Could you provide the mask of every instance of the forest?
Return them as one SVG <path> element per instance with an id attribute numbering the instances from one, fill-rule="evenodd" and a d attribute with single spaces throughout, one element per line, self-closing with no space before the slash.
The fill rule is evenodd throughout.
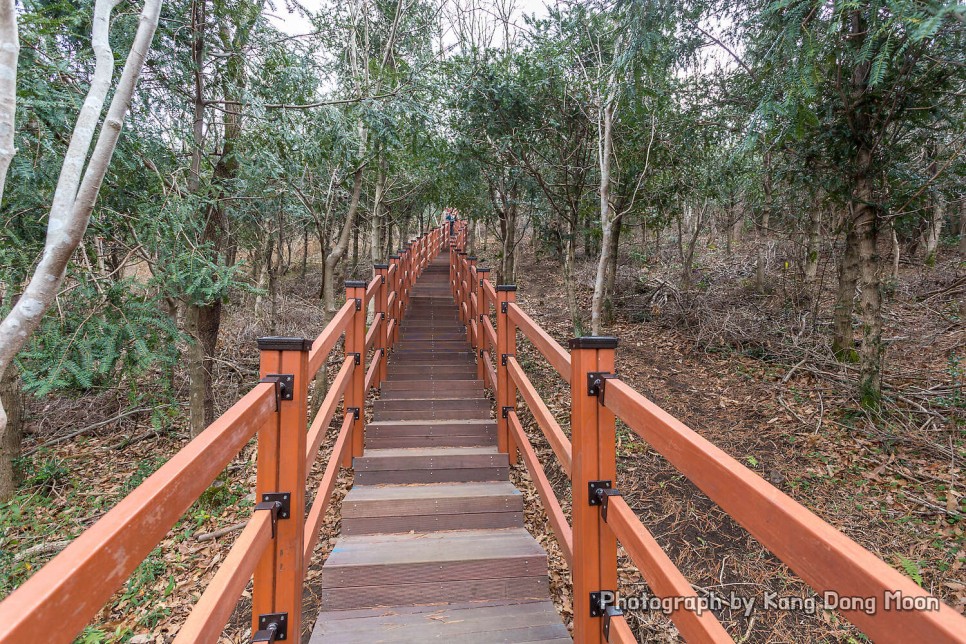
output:
<path id="1" fill-rule="evenodd" d="M 587 334 L 619 337 L 618 368 L 646 394 L 787 493 L 957 609 L 966 611 L 966 484 L 961 478 L 966 451 L 966 5 L 947 0 L 367 0 L 271 3 L 259 0 L 0 0 L 0 598 L 4 597 L 227 409 L 258 376 L 257 336 L 316 336 L 344 302 L 343 280 L 364 279 L 415 236 L 443 222 L 446 208 L 468 223 L 468 251 L 492 269 L 493 284 L 517 284 L 520 305 L 560 341 Z M 190 605 L 173 601 L 172 592 L 198 593 L 242 507 L 249 506 L 254 464 L 241 459 L 216 482 L 85 632 L 80 641 L 145 641 L 144 633 L 174 633 Z M 781 563 L 739 552 L 750 540 L 634 438 L 627 437 L 617 453 L 623 474 L 638 488 L 660 490 L 638 509 L 677 564 L 707 585 L 739 577 L 774 588 Z M 837 616 L 724 622 L 733 638 L 751 641 L 822 641 L 860 636 Z M 658 615 L 633 624 L 640 637 L 675 642 L 674 628 Z M 570 609 L 565 584 L 557 580 L 553 597 L 564 617 Z M 553 401 L 563 395 L 549 377 L 535 382 Z M 700 515 L 706 537 L 695 541 L 687 526 Z M 332 371 L 323 369 L 315 387 L 323 392 Z"/>

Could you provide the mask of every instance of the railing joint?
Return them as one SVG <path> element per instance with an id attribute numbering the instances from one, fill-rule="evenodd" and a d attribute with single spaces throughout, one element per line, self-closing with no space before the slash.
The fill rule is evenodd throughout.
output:
<path id="1" fill-rule="evenodd" d="M 260 380 L 260 383 L 273 383 L 275 386 L 276 410 L 279 411 L 279 403 L 283 400 L 290 401 L 294 399 L 294 374 L 268 374 Z"/>
<path id="2" fill-rule="evenodd" d="M 623 611 L 618 606 L 609 605 L 604 609 L 602 628 L 605 641 L 609 641 L 610 627 L 612 618 L 622 616 L 624 615 Z"/>
<path id="3" fill-rule="evenodd" d="M 500 309 L 502 314 L 507 314 L 508 312 L 508 306 L 509 302 L 507 301 L 502 301 Z"/>
<path id="4" fill-rule="evenodd" d="M 262 493 L 262 501 L 255 506 L 254 511 L 263 511 L 267 510 L 271 512 L 272 538 L 275 539 L 277 534 L 277 523 L 279 519 L 289 519 L 291 512 L 290 507 L 291 495 L 288 493 Z"/>
<path id="5" fill-rule="evenodd" d="M 589 493 L 589 506 L 601 506 L 601 518 L 606 522 L 609 503 L 610 498 L 616 496 L 622 496 L 619 490 L 612 488 L 612 481 L 591 481 L 588 483 Z"/>
<path id="6" fill-rule="evenodd" d="M 254 633 L 252 638 L 252 642 L 272 642 L 286 640 L 288 632 L 288 613 L 271 613 L 259 615 L 259 630 Z"/>
<path id="7" fill-rule="evenodd" d="M 344 410 L 346 414 L 352 413 L 354 420 L 358 420 L 360 417 L 360 407 L 349 407 Z"/>
<path id="8" fill-rule="evenodd" d="M 511 354 L 505 353 L 501 355 L 501 363 L 502 367 L 507 365 L 507 361 L 509 357 L 515 357 L 515 354 Z"/>
<path id="9" fill-rule="evenodd" d="M 512 406 L 503 406 L 501 412 L 501 414 L 502 418 L 507 419 L 508 417 L 509 412 L 514 411 L 516 409 Z"/>
<path id="10" fill-rule="evenodd" d="M 616 595 L 615 591 L 607 590 L 590 592 L 590 617 L 594 618 L 601 617 L 605 615 L 609 606 Z"/>
<path id="11" fill-rule="evenodd" d="M 359 352 L 347 352 L 346 357 L 353 356 L 354 360 L 354 362 L 357 366 L 361 364 L 361 353 Z"/>
<path id="12" fill-rule="evenodd" d="M 618 374 L 607 372 L 588 372 L 587 377 L 587 395 L 597 397 L 603 402 L 606 380 L 616 378 Z"/>

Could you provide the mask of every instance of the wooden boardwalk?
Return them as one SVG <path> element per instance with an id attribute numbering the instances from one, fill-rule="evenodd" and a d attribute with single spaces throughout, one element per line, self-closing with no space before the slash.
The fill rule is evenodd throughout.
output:
<path id="1" fill-rule="evenodd" d="M 435 259 L 418 281 L 383 383 L 367 430 L 364 456 L 354 459 L 355 484 L 342 503 L 342 534 L 322 570 L 322 607 L 310 642 L 417 642 L 458 638 L 462 642 L 568 642 L 572 641 L 549 597 L 546 553 L 523 526 L 523 495 L 508 481 L 508 455 L 498 452 L 491 400 L 487 399 L 448 284 L 449 264 L 445 254 Z"/>

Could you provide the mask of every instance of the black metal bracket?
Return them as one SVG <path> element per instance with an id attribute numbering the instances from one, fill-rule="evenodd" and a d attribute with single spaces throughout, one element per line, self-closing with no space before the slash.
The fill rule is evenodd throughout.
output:
<path id="1" fill-rule="evenodd" d="M 508 358 L 511 357 L 515 357 L 515 354 L 501 354 L 501 364 L 502 366 L 506 366 Z"/>
<path id="2" fill-rule="evenodd" d="M 481 360 L 484 356 L 484 353 L 485 349 L 481 348 L 479 350 L 479 356 Z"/>
<path id="3" fill-rule="evenodd" d="M 502 418 L 507 419 L 508 417 L 508 413 L 511 411 L 515 411 L 515 408 L 512 406 L 503 406 L 501 412 Z"/>
<path id="4" fill-rule="evenodd" d="M 357 366 L 361 364 L 361 354 L 358 352 L 348 352 L 347 351 L 346 356 L 353 356 L 354 358 L 354 362 Z"/>
<path id="5" fill-rule="evenodd" d="M 259 503 L 255 506 L 254 511 L 262 511 L 266 510 L 271 512 L 272 538 L 275 539 L 277 534 L 277 523 L 280 518 L 287 519 L 290 515 L 290 495 L 286 493 L 267 493 L 262 495 L 263 501 Z"/>
<path id="6" fill-rule="evenodd" d="M 277 511 L 279 519 L 286 519 L 290 518 L 291 509 L 291 494 L 286 492 L 278 492 L 274 493 L 262 493 L 262 503 L 278 503 L 279 504 Z M 257 505 L 255 509 L 259 509 Z"/>
<path id="7" fill-rule="evenodd" d="M 360 417 L 360 407 L 348 407 L 344 410 L 346 414 L 352 413 L 354 420 L 358 420 Z"/>
<path id="8" fill-rule="evenodd" d="M 588 372 L 587 377 L 587 385 L 588 383 L 587 394 L 590 396 L 594 396 L 603 399 L 606 380 L 616 378 L 617 374 L 606 372 Z"/>
<path id="9" fill-rule="evenodd" d="M 588 482 L 588 498 L 590 506 L 599 506 L 603 504 L 599 491 L 604 490 L 610 490 L 612 487 L 612 481 L 608 480 L 593 480 Z"/>
<path id="10" fill-rule="evenodd" d="M 610 599 L 613 599 L 616 595 L 615 591 L 603 590 L 590 593 L 590 617 L 600 617 L 604 616 L 610 604 L 605 600 L 605 596 Z"/>
<path id="11" fill-rule="evenodd" d="M 625 615 L 622 610 L 616 606 L 610 605 L 604 609 L 602 628 L 603 630 L 604 639 L 609 641 L 610 627 L 612 618 Z"/>
<path id="12" fill-rule="evenodd" d="M 362 299 L 360 298 L 355 298 L 354 297 L 355 301 L 356 310 L 359 311 L 362 309 Z"/>
<path id="13" fill-rule="evenodd" d="M 503 314 L 507 314 L 508 312 L 508 306 L 509 302 L 508 301 L 504 301 L 502 302 L 501 303 L 501 313 Z"/>
<path id="14" fill-rule="evenodd" d="M 263 383 L 274 383 L 276 396 L 276 412 L 279 408 L 279 402 L 283 400 L 290 401 L 294 399 L 294 374 L 268 374 L 259 382 Z"/>
<path id="15" fill-rule="evenodd" d="M 287 613 L 259 614 L 259 630 L 255 632 L 252 638 L 252 642 L 272 642 L 286 640 L 288 632 Z"/>
<path id="16" fill-rule="evenodd" d="M 608 487 L 598 487 L 595 492 L 597 502 L 596 504 L 601 506 L 601 517 L 605 523 L 607 520 L 607 516 L 609 504 L 609 499 L 616 496 L 619 497 L 623 495 L 618 490 L 610 487 L 610 482 L 607 480 Z M 595 505 L 592 501 L 590 505 Z"/>

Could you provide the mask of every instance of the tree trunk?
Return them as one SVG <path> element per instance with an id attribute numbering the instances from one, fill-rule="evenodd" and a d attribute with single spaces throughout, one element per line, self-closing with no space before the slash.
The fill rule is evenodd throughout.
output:
<path id="1" fill-rule="evenodd" d="M 959 206 L 959 252 L 966 255 L 966 199 L 960 201 Z"/>
<path id="2" fill-rule="evenodd" d="M 602 228 L 602 237 L 592 299 L 591 328 L 593 335 L 600 335 L 603 318 L 603 311 L 605 303 L 605 274 L 612 259 L 614 228 L 615 222 L 610 209 L 611 155 L 613 140 L 612 127 L 615 108 L 608 95 L 605 103 L 601 105 L 598 156 L 600 175 L 600 220 Z"/>
<path id="3" fill-rule="evenodd" d="M 382 238 L 385 225 L 385 220 L 383 204 L 386 179 L 386 162 L 384 157 L 380 157 L 377 166 L 377 174 L 373 202 L 371 228 L 371 260 L 373 264 L 381 263 L 385 258 L 383 254 L 383 242 Z"/>
<path id="4" fill-rule="evenodd" d="M 883 329 L 881 280 L 877 250 L 878 242 L 878 213 L 873 201 L 873 193 L 869 176 L 860 174 L 857 178 L 852 203 L 854 227 L 858 244 L 859 284 L 859 312 L 862 323 L 862 338 L 860 348 L 860 378 L 859 391 L 862 404 L 868 407 L 877 407 L 881 397 L 881 374 L 884 349 L 882 334 Z M 871 167 L 871 151 L 859 149 L 859 168 Z"/>
<path id="5" fill-rule="evenodd" d="M 16 89 L 19 51 L 20 47 L 18 33 L 16 0 L 0 0 L 0 200 L 4 194 L 5 180 L 11 162 L 16 153 L 15 144 L 15 123 L 17 88 Z"/>
<path id="6" fill-rule="evenodd" d="M 10 499 L 22 480 L 22 473 L 15 463 L 21 452 L 23 413 L 23 398 L 20 388 L 20 381 L 18 369 L 12 362 L 0 376 L 0 455 L 3 465 L 0 469 L 0 499 Z"/>
<path id="7" fill-rule="evenodd" d="M 99 191 L 111 160 L 159 19 L 161 0 L 146 0 L 131 47 L 92 152 L 88 154 L 113 74 L 114 64 L 109 35 L 111 3 L 96 1 L 92 32 L 92 43 L 95 54 L 95 66 L 89 89 L 71 135 L 49 213 L 44 252 L 24 292 L 0 324 L 0 373 L 4 373 L 40 323 L 44 314 L 53 303 L 65 276 L 68 262 L 83 238 Z M 19 445 L 19 432 L 7 431 L 7 414 L 0 403 L 0 444 L 7 446 Z M 0 448 L 0 481 L 13 481 L 12 467 L 18 455 Z M 0 486 L 0 500 L 6 500 L 13 491 Z"/>
<path id="8" fill-rule="evenodd" d="M 325 269 L 323 283 L 323 299 L 327 311 L 334 312 L 338 310 L 336 303 L 335 286 L 335 270 L 338 264 L 348 249 L 350 235 L 353 229 L 360 199 L 363 179 L 364 166 L 360 166 L 354 173 L 353 184 L 353 191 L 345 221 L 336 244 L 332 247 L 324 263 Z"/>
<path id="9" fill-rule="evenodd" d="M 619 261 L 619 255 L 620 237 L 622 226 L 622 217 L 619 216 L 615 218 L 608 263 L 606 267 L 604 291 L 604 304 L 602 314 L 604 317 L 604 323 L 608 324 L 613 322 L 615 316 L 614 297 L 616 289 L 617 270 Z"/>
<path id="10" fill-rule="evenodd" d="M 854 226 L 848 224 L 843 253 L 840 259 L 836 302 L 833 313 L 833 351 L 837 359 L 844 362 L 856 362 L 858 357 L 854 348 L 854 333 L 852 316 L 859 277 L 858 242 Z"/>
<path id="11" fill-rule="evenodd" d="M 773 196 L 771 170 L 771 151 L 764 153 L 763 164 L 763 186 L 764 206 L 757 235 L 756 290 L 760 293 L 764 293 L 766 289 L 767 240 L 773 203 Z"/>
<path id="12" fill-rule="evenodd" d="M 576 337 L 583 335 L 584 320 L 578 305 L 576 294 L 576 286 L 574 282 L 574 272 L 576 252 L 576 222 L 580 220 L 575 216 L 568 223 L 568 235 L 565 242 L 564 257 L 564 277 L 567 301 L 574 333 Z"/>
<path id="13" fill-rule="evenodd" d="M 816 205 L 810 211 L 808 232 L 806 246 L 806 257 L 804 267 L 804 277 L 806 285 L 810 286 L 814 284 L 817 275 L 821 238 L 822 212 L 821 207 Z"/>
<path id="14" fill-rule="evenodd" d="M 937 196 L 930 211 L 930 216 L 923 237 L 925 252 L 924 263 L 928 266 L 934 266 L 936 261 L 936 254 L 939 244 L 943 225 L 945 217 L 945 205 L 941 196 Z"/>

